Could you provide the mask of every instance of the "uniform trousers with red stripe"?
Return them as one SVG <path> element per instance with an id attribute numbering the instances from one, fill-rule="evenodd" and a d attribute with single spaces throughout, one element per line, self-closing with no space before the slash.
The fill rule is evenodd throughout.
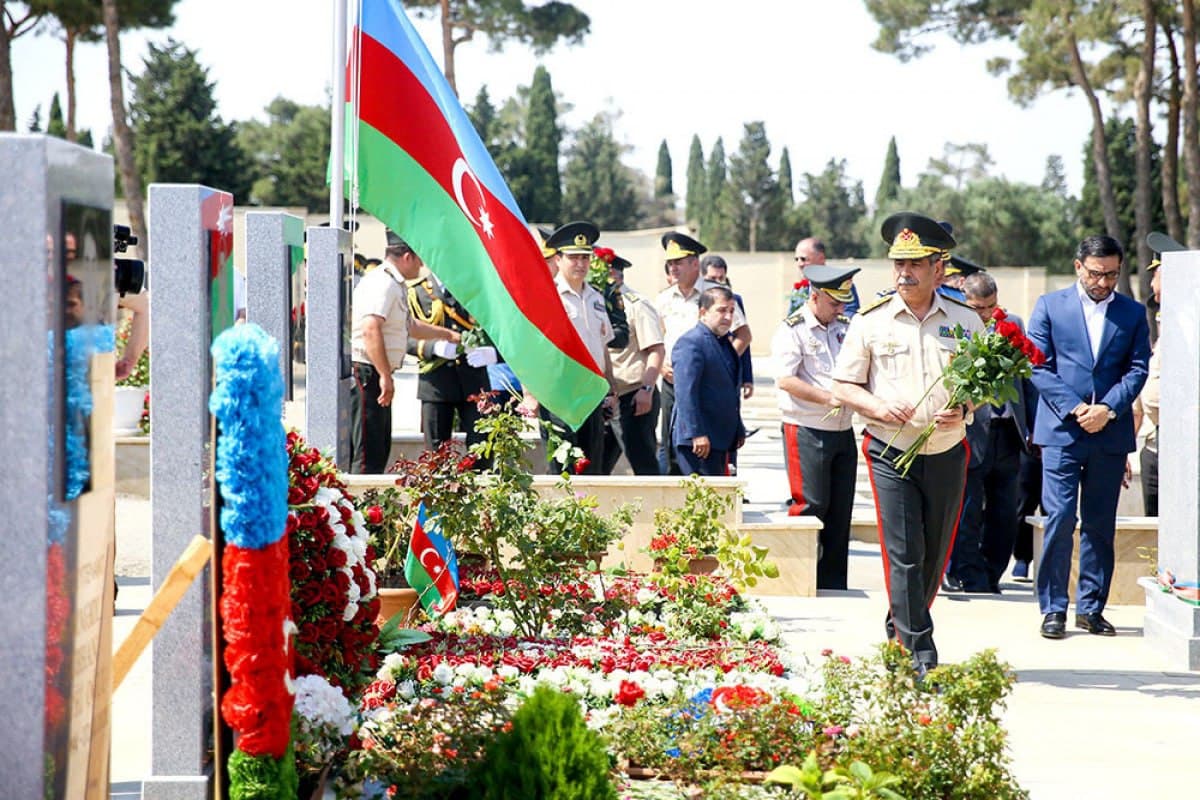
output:
<path id="1" fill-rule="evenodd" d="M 906 476 L 900 474 L 892 463 L 903 451 L 867 434 L 864 438 L 863 449 L 868 465 L 876 507 L 890 611 L 887 626 L 889 639 L 893 630 L 900 643 L 912 654 L 914 662 L 932 668 L 938 664 L 930 607 L 937 593 L 953 543 L 963 499 L 969 453 L 965 440 L 943 453 L 917 456 Z"/>
<path id="2" fill-rule="evenodd" d="M 788 510 L 789 516 L 817 516 L 824 524 L 819 536 L 820 549 L 817 566 L 817 589 L 847 590 L 847 571 L 851 523 L 856 485 L 858 455 L 854 430 L 829 431 L 783 423 L 783 434 L 787 471 L 792 501 Z"/>
<path id="3" fill-rule="evenodd" d="M 378 402 L 380 391 L 380 375 L 373 365 L 360 362 L 353 362 L 354 383 L 351 388 L 351 472 L 357 474 L 380 474 L 386 471 L 392 443 L 392 415 L 390 406 L 380 406 Z"/>

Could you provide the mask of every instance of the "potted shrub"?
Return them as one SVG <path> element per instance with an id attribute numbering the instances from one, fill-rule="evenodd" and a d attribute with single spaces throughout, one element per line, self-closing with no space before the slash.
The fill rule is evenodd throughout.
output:
<path id="1" fill-rule="evenodd" d="M 149 433 L 149 348 L 143 352 L 129 374 L 115 383 L 113 406 L 113 425 L 115 435 L 122 436 Z M 132 320 L 131 315 L 126 315 L 117 328 L 115 357 L 119 360 L 123 355 L 131 334 Z"/>
<path id="2" fill-rule="evenodd" d="M 688 574 L 708 574 L 718 570 L 740 591 L 755 586 L 760 577 L 778 577 L 778 568 L 766 559 L 767 548 L 753 545 L 748 534 L 740 535 L 724 522 L 724 518 L 740 498 L 740 491 L 723 497 L 699 476 L 692 476 L 681 481 L 687 492 L 682 507 L 656 509 L 654 517 L 655 534 L 647 551 L 655 561 L 655 569 L 663 575 L 676 577 Z"/>
<path id="3" fill-rule="evenodd" d="M 607 515 L 599 513 L 597 496 L 577 493 L 566 475 L 556 487 L 561 494 L 540 499 L 535 505 L 528 533 L 532 541 L 539 545 L 538 555 L 561 564 L 598 567 L 612 544 L 621 540 L 632 524 L 638 505 L 625 503 Z M 524 562 L 533 554 L 523 554 Z"/>
<path id="4" fill-rule="evenodd" d="M 380 605 L 376 622 L 380 627 L 399 614 L 399 624 L 407 627 L 418 609 L 418 594 L 409 584 L 403 572 L 411 530 L 411 516 L 408 512 L 408 499 L 396 486 L 383 489 L 369 489 L 358 498 L 375 558 L 373 565 L 377 576 Z"/>

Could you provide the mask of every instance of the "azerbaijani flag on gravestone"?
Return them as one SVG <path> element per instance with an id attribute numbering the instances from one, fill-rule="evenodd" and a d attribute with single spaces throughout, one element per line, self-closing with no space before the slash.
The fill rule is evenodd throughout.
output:
<path id="1" fill-rule="evenodd" d="M 416 590 L 423 608 L 430 614 L 447 612 L 455 607 L 458 594 L 459 580 L 456 555 L 452 545 L 442 534 L 438 515 L 430 511 L 421 501 L 410 540 L 403 572 L 411 588 Z"/>
<path id="2" fill-rule="evenodd" d="M 404 238 L 485 329 L 524 386 L 547 408 L 572 426 L 578 426 L 597 405 L 608 389 L 605 379 L 565 313 L 538 247 L 513 197 L 458 100 L 396 0 L 365 0 L 347 72 L 347 98 L 359 97 L 356 129 L 352 101 L 347 106 L 349 149 L 357 132 L 357 174 L 360 204 Z M 346 164 L 356 164 L 352 150 Z"/>

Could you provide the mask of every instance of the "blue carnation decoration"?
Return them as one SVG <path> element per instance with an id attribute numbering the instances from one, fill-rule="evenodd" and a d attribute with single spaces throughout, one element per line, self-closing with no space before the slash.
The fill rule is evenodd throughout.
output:
<path id="1" fill-rule="evenodd" d="M 248 549 L 262 549 L 280 540 L 286 531 L 288 485 L 286 435 L 282 422 L 283 378 L 279 364 L 279 344 L 258 325 L 247 323 L 227 329 L 218 336 L 211 348 L 217 384 L 210 398 L 209 407 L 218 424 L 216 475 L 223 503 L 220 521 L 225 540 L 232 545 Z"/>

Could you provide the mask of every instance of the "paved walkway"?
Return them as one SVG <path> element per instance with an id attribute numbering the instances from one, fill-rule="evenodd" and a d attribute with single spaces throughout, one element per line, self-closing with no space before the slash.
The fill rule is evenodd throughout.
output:
<path id="1" fill-rule="evenodd" d="M 1142 606 L 1110 606 L 1106 613 L 1120 633 L 1113 639 L 1072 631 L 1064 641 L 1048 641 L 1038 635 L 1040 616 L 1029 585 L 1005 581 L 1000 596 L 941 596 L 932 607 L 942 661 L 957 662 L 984 648 L 993 647 L 1016 671 L 1018 680 L 1005 713 L 1016 775 L 1035 800 L 1058 800 L 1194 796 L 1200 775 L 1197 760 L 1200 737 L 1200 673 L 1171 672 L 1142 639 Z M 852 542 L 849 592 L 823 592 L 816 598 L 764 598 L 764 602 L 782 624 L 792 651 L 815 662 L 824 647 L 849 655 L 867 655 L 882 639 L 886 603 L 878 546 Z M 113 797 L 139 798 L 141 781 L 150 771 L 149 656 L 143 656 L 114 698 Z M 150 504 L 141 498 L 120 497 L 117 510 L 119 595 L 114 641 L 120 643 L 149 598 Z M 747 480 L 747 509 L 775 514 L 787 491 L 777 419 L 771 410 L 771 387 L 759 385 L 759 395 L 747 405 L 747 428 L 760 427 L 739 458 L 742 477 Z M 869 506 L 869 491 L 860 486 L 859 503 Z"/>

